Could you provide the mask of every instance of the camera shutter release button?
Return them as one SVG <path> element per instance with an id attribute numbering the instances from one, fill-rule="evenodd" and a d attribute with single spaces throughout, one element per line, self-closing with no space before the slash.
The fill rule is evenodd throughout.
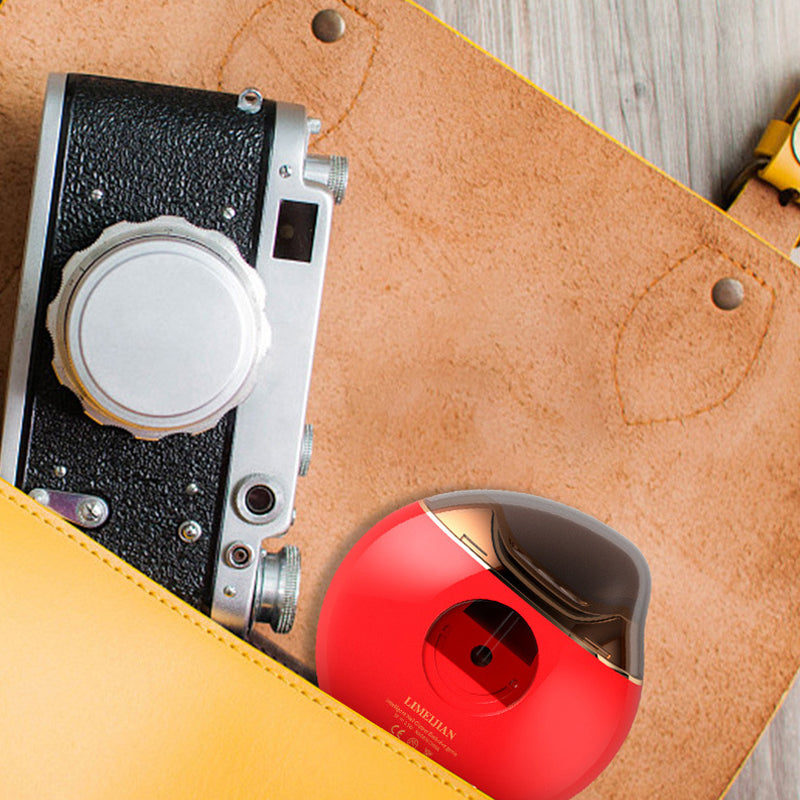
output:
<path id="1" fill-rule="evenodd" d="M 162 217 L 147 223 L 122 223 L 108 228 L 90 248 L 75 254 L 66 265 L 60 293 L 48 309 L 48 325 L 55 343 L 54 367 L 60 380 L 80 397 L 87 414 L 98 422 L 126 428 L 139 438 L 153 439 L 177 432 L 197 433 L 214 426 L 225 413 L 243 401 L 255 384 L 256 370 L 268 346 L 269 329 L 263 310 L 265 289 L 254 269 L 244 262 L 234 244 L 221 234 L 198 228 L 179 218 Z"/>

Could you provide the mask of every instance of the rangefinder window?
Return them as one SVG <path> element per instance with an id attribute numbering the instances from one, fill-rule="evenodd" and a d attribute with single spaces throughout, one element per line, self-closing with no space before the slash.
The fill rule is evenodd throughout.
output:
<path id="1" fill-rule="evenodd" d="M 280 205 L 273 255 L 277 259 L 297 261 L 307 263 L 311 261 L 318 210 L 318 205 L 311 203 L 283 200 Z"/>

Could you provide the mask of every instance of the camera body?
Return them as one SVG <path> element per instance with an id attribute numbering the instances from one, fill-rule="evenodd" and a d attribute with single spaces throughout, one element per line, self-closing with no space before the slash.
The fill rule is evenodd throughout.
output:
<path id="1" fill-rule="evenodd" d="M 299 583 L 299 552 L 289 546 L 274 554 L 262 549 L 262 541 L 285 534 L 293 521 L 296 478 L 307 470 L 312 436 L 305 417 L 333 205 L 343 197 L 347 174 L 345 159 L 307 154 L 308 138 L 320 128 L 301 106 L 264 100 L 253 88 L 236 95 L 83 75 L 53 75 L 48 82 L 4 415 L 0 475 L 79 526 L 98 541 L 192 605 L 204 611 L 238 634 L 248 638 L 255 622 L 270 622 L 277 632 L 291 628 Z"/>
<path id="2" fill-rule="evenodd" d="M 498 800 L 566 800 L 588 785 L 614 757 L 633 723 L 642 689 L 644 627 L 650 588 L 649 570 L 638 548 L 599 521 L 561 504 L 523 494 L 495 491 L 465 491 L 436 496 L 403 508 L 376 525 L 352 549 L 338 569 L 325 597 L 318 627 L 316 654 L 319 687 Z"/>

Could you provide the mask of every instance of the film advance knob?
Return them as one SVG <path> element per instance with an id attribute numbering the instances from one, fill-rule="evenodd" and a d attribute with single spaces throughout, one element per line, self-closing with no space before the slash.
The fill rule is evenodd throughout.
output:
<path id="1" fill-rule="evenodd" d="M 255 270 L 243 260 L 234 243 L 220 233 L 197 228 L 179 217 L 160 217 L 145 223 L 119 223 L 106 229 L 88 249 L 75 253 L 65 265 L 60 292 L 48 308 L 47 325 L 54 342 L 53 366 L 60 381 L 79 397 L 86 413 L 98 423 L 123 427 L 141 439 L 157 439 L 176 432 L 198 433 L 214 426 L 225 413 L 241 403 L 254 387 L 258 366 L 269 344 L 270 330 L 264 312 L 265 289 Z"/>
<path id="2" fill-rule="evenodd" d="M 299 548 L 288 544 L 275 554 L 261 550 L 259 570 L 256 585 L 253 608 L 253 622 L 269 623 L 276 633 L 286 633 L 292 628 L 295 617 L 300 585 L 301 562 Z"/>

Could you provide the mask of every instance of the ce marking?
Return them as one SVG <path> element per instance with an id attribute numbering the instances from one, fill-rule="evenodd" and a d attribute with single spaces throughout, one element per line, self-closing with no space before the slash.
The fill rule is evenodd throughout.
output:
<path id="1" fill-rule="evenodd" d="M 394 724 L 391 729 L 391 733 L 397 737 L 398 739 L 402 740 L 403 736 L 405 735 L 406 731 L 405 729 L 400 729 L 400 725 Z"/>

